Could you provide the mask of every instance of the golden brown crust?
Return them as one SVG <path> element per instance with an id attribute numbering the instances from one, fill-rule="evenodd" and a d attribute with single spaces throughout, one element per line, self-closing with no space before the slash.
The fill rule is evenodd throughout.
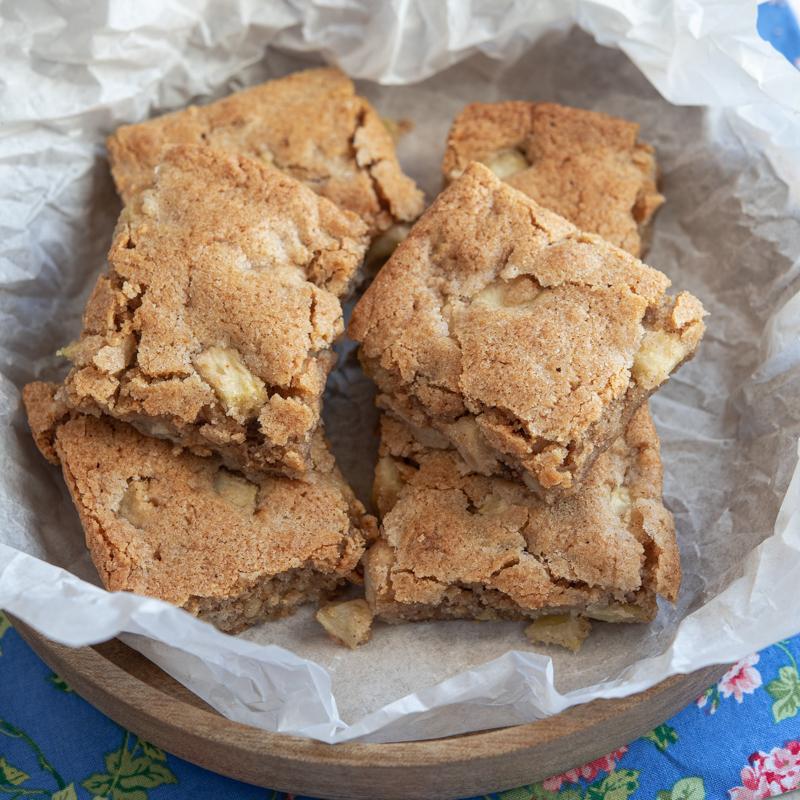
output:
<path id="1" fill-rule="evenodd" d="M 326 465 L 302 483 L 282 477 L 262 477 L 255 483 L 225 469 L 217 458 L 202 458 L 175 449 L 170 443 L 142 436 L 131 427 L 111 419 L 77 414 L 64 418 L 53 415 L 55 384 L 30 384 L 25 391 L 26 407 L 35 440 L 51 442 L 83 525 L 92 559 L 106 588 L 154 596 L 183 607 L 229 631 L 291 611 L 299 603 L 316 600 L 350 577 L 357 565 L 374 524 L 338 472 L 321 435 L 317 433 L 318 463 Z"/>
<path id="2" fill-rule="evenodd" d="M 599 234 L 613 244 L 637 256 L 642 255 L 647 226 L 664 199 L 656 187 L 657 171 L 653 147 L 637 140 L 639 125 L 604 114 L 555 104 L 511 101 L 492 104 L 473 103 L 464 108 L 452 125 L 442 167 L 446 181 L 461 174 L 470 162 L 497 163 L 497 158 L 509 160 L 519 153 L 518 162 L 506 170 L 508 183 L 586 231 Z"/>
<path id="3" fill-rule="evenodd" d="M 309 69 L 244 90 L 203 107 L 195 106 L 142 123 L 120 127 L 107 142 L 116 187 L 126 202 L 137 192 L 151 185 L 154 168 L 162 161 L 164 148 L 177 144 L 205 145 L 234 155 L 244 155 L 259 159 L 306 183 L 314 191 L 363 218 L 372 236 L 398 222 L 414 220 L 422 211 L 424 198 L 411 179 L 404 175 L 396 158 L 392 137 L 371 105 L 356 93 L 352 82 L 337 69 Z"/>
<path id="4" fill-rule="evenodd" d="M 268 470 L 301 476 L 310 466 L 310 441 L 318 422 L 326 376 L 336 359 L 330 348 L 343 328 L 340 302 L 361 262 L 366 245 L 365 226 L 355 215 L 345 212 L 283 173 L 245 158 L 228 156 L 211 149 L 187 145 L 174 147 L 165 154 L 153 187 L 131 198 L 119 220 L 109 256 L 110 272 L 100 277 L 85 309 L 82 339 L 64 350 L 74 364 L 59 397 L 72 408 L 91 413 L 105 413 L 133 424 L 147 434 L 169 438 L 183 445 L 219 452 L 231 467 L 254 472 Z"/>
<path id="5" fill-rule="evenodd" d="M 69 408 L 63 402 L 58 400 L 56 395 L 57 385 L 43 382 L 34 382 L 23 387 L 22 398 L 34 440 L 42 455 L 51 463 L 56 465 L 60 463 L 55 448 L 55 433 L 57 428 L 70 414 Z"/>
<path id="6" fill-rule="evenodd" d="M 531 488 L 552 496 L 577 489 L 594 460 L 622 433 L 634 412 L 676 367 L 694 353 L 704 330 L 702 304 L 689 294 L 667 297 L 668 278 L 595 235 L 586 234 L 499 180 L 483 166 L 474 162 L 426 211 L 356 306 L 349 328 L 350 336 L 360 342 L 361 362 L 379 387 L 378 404 L 417 428 L 432 428 L 456 446 L 473 468 L 484 474 L 508 474 L 526 480 Z"/>
<path id="7" fill-rule="evenodd" d="M 655 610 L 656 592 L 674 601 L 680 584 L 680 563 L 672 517 L 662 504 L 662 474 L 657 435 L 646 406 L 637 411 L 625 434 L 596 462 L 579 493 L 549 504 L 540 501 L 520 483 L 475 474 L 454 450 L 421 445 L 404 424 L 385 416 L 382 422 L 381 456 L 376 480 L 384 485 L 378 489 L 386 497 L 387 485 L 395 481 L 392 502 L 384 505 L 380 540 L 365 555 L 366 595 L 377 615 L 390 621 L 436 618 L 522 618 L 569 612 L 600 618 L 647 619 Z"/>

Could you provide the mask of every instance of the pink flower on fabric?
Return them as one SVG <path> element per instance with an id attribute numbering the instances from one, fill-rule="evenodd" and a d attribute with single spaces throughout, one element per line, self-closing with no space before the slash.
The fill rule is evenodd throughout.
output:
<path id="1" fill-rule="evenodd" d="M 748 760 L 750 764 L 741 770 L 742 785 L 729 790 L 730 800 L 758 800 L 780 795 L 800 787 L 800 741 L 789 741 L 782 747 L 773 748 L 768 754 L 760 751 L 751 755 Z"/>
<path id="2" fill-rule="evenodd" d="M 706 708 L 706 713 L 713 714 L 717 711 L 722 699 L 734 697 L 738 703 L 742 703 L 744 694 L 751 694 L 762 685 L 762 679 L 760 673 L 754 666 L 759 660 L 759 654 L 752 654 L 739 662 L 728 670 L 719 682 L 710 687 L 696 699 L 696 703 L 699 708 Z"/>
<path id="3" fill-rule="evenodd" d="M 610 772 L 615 769 L 616 763 L 627 751 L 628 747 L 624 746 L 602 757 L 576 768 L 571 769 L 559 775 L 554 776 L 543 781 L 542 785 L 547 791 L 558 792 L 564 783 L 576 784 L 582 779 L 589 781 L 594 780 L 600 772 Z"/>
<path id="4" fill-rule="evenodd" d="M 723 676 L 718 685 L 720 692 L 724 698 L 734 697 L 738 703 L 742 703 L 744 694 L 751 694 L 762 685 L 762 679 L 760 673 L 754 666 L 759 660 L 759 655 L 755 653 L 742 660 L 729 669 Z"/>

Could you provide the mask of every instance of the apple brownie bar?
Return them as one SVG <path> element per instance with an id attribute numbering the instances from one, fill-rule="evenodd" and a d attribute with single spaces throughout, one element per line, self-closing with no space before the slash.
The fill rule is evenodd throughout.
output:
<path id="1" fill-rule="evenodd" d="M 433 428 L 447 438 L 473 470 L 485 475 L 498 474 L 524 480 L 530 489 L 551 497 L 578 488 L 596 458 L 622 434 L 633 414 L 678 366 L 694 354 L 704 331 L 702 304 L 689 293 L 667 296 L 668 278 L 596 235 L 584 233 L 497 178 L 489 169 L 475 162 L 439 196 L 400 245 L 354 309 L 348 333 L 360 343 L 361 364 L 378 385 L 378 405 L 418 429 Z"/>
<path id="2" fill-rule="evenodd" d="M 62 351 L 74 364 L 59 394 L 70 407 L 90 414 L 104 413 L 131 424 L 147 435 L 164 437 L 202 453 L 218 452 L 229 467 L 256 474 L 267 470 L 300 477 L 312 466 L 311 440 L 320 418 L 321 399 L 328 373 L 335 362 L 332 343 L 344 331 L 340 298 L 348 289 L 364 255 L 367 240 L 365 224 L 280 171 L 241 156 L 233 157 L 205 147 L 176 146 L 166 153 L 152 187 L 132 196 L 118 222 L 109 256 L 110 270 L 99 278 L 85 310 L 81 338 Z"/>
<path id="3" fill-rule="evenodd" d="M 499 177 L 587 232 L 595 233 L 635 256 L 640 256 L 645 249 L 651 219 L 664 200 L 657 188 L 657 171 L 654 148 L 638 140 L 639 128 L 637 124 L 601 113 L 549 103 L 512 101 L 490 104 L 476 103 L 468 105 L 455 120 L 450 131 L 442 167 L 446 182 L 458 177 L 472 160 L 484 163 Z"/>
<path id="4" fill-rule="evenodd" d="M 128 591 L 159 598 L 179 606 L 229 632 L 292 612 L 298 605 L 323 598 L 352 576 L 368 539 L 374 535 L 374 519 L 367 515 L 338 471 L 320 431 L 314 436 L 317 470 L 303 482 L 279 476 L 262 476 L 254 482 L 226 468 L 219 458 L 201 458 L 161 440 L 146 437 L 128 425 L 110 418 L 75 414 L 58 400 L 54 384 L 34 383 L 25 387 L 23 396 L 34 437 L 45 457 L 60 466 L 85 531 L 87 546 L 104 586 L 111 591 Z"/>
<path id="5" fill-rule="evenodd" d="M 632 623 L 651 620 L 657 611 L 656 595 L 675 601 L 680 583 L 680 562 L 673 520 L 662 501 L 662 471 L 657 434 L 646 405 L 637 411 L 624 433 L 595 463 L 580 492 L 546 504 L 518 482 L 476 474 L 457 452 L 436 439 L 435 432 L 424 444 L 401 422 L 385 415 L 382 419 L 380 457 L 376 468 L 375 497 L 382 519 L 380 537 L 364 555 L 365 595 L 379 620 L 398 622 L 431 619 L 533 619 L 529 635 L 542 641 L 565 643 L 564 634 L 568 632 L 573 649 L 588 632 L 587 619 Z"/>
<path id="6" fill-rule="evenodd" d="M 290 175 L 339 206 L 355 213 L 367 224 L 371 237 L 415 219 L 423 209 L 423 194 L 399 166 L 392 137 L 379 116 L 366 99 L 357 95 L 352 81 L 335 68 L 304 70 L 236 93 L 202 107 L 194 106 L 144 122 L 120 127 L 107 141 L 114 181 L 125 202 L 152 183 L 155 170 L 168 146 L 179 144 L 196 144 L 258 159 Z"/>

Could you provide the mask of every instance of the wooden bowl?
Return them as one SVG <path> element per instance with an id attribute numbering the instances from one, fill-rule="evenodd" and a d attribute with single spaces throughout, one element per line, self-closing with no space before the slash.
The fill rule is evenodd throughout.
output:
<path id="1" fill-rule="evenodd" d="M 430 741 L 392 744 L 328 744 L 264 731 L 227 720 L 137 652 L 115 639 L 95 647 L 73 649 L 53 643 L 16 619 L 15 627 L 42 659 L 88 701 L 124 727 L 173 754 L 221 774 L 264 787 L 331 800 L 442 800 L 491 793 L 535 782 L 591 760 L 641 736 L 676 713 L 722 675 L 727 667 L 715 665 L 684 676 L 675 676 L 642 693 L 621 699 L 595 701 L 535 723 Z"/>

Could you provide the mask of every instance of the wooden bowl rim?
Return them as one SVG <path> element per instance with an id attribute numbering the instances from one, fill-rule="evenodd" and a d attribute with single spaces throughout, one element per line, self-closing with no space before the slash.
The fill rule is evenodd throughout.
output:
<path id="1" fill-rule="evenodd" d="M 201 728 L 214 743 L 238 749 L 246 744 L 248 752 L 255 749 L 304 764 L 312 755 L 315 762 L 353 766 L 384 766 L 440 763 L 455 764 L 459 762 L 527 750 L 537 745 L 569 735 L 587 727 L 601 726 L 644 702 L 653 702 L 666 692 L 672 692 L 682 683 L 697 683 L 701 674 L 705 685 L 712 685 L 724 672 L 728 665 L 712 665 L 692 673 L 673 676 L 642 692 L 619 698 L 595 701 L 570 707 L 560 714 L 530 723 L 436 739 L 393 743 L 368 743 L 348 742 L 332 745 L 310 739 L 267 731 L 227 719 L 213 710 L 194 705 L 171 695 L 131 674 L 92 647 L 71 648 L 51 641 L 17 619 L 13 619 L 15 627 L 36 652 L 57 672 L 79 691 L 87 684 L 116 699 L 119 704 L 136 712 L 147 705 L 165 712 L 168 725 L 178 731 Z M 469 756 L 465 756 L 465 742 L 468 746 Z"/>

